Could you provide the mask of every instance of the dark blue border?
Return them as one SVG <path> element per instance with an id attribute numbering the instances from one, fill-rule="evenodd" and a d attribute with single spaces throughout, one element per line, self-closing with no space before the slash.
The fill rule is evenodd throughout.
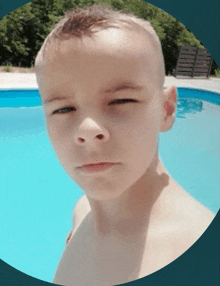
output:
<path id="1" fill-rule="evenodd" d="M 207 230 L 191 248 L 175 261 L 161 270 L 135 282 L 127 283 L 129 285 L 166 286 L 219 286 L 219 211 L 215 218 Z M 219 0 L 186 0 L 182 1 L 174 0 L 149 0 L 148 2 L 162 9 L 173 16 L 181 22 L 195 34 L 206 47 L 219 66 L 220 64 L 219 42 L 220 38 L 219 10 L 220 6 Z M 7 286 L 30 286 L 51 285 L 50 283 L 44 282 L 22 273 L 0 260 L 0 285 Z M 29 2 L 29 0 L 0 0 L 0 18 L 22 5 Z"/>

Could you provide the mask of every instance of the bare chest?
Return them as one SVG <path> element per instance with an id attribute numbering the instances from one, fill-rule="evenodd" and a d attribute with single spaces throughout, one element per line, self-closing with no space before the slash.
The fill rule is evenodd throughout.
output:
<path id="1" fill-rule="evenodd" d="M 53 282 L 58 284 L 70 286 L 75 285 L 107 286 L 125 283 L 131 281 L 144 277 L 156 271 L 170 263 L 174 259 L 174 250 L 172 244 L 167 241 L 155 240 L 139 239 L 123 240 L 122 238 L 110 239 L 104 242 L 95 240 L 91 233 L 79 229 L 71 239 L 63 254 L 57 269 L 55 277 Z"/>

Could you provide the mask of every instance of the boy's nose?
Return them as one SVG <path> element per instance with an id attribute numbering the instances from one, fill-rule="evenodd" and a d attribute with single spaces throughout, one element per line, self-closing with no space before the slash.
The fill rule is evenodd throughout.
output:
<path id="1" fill-rule="evenodd" d="M 92 145 L 102 143 L 108 142 L 110 135 L 107 129 L 101 126 L 95 122 L 90 120 L 89 119 L 89 123 L 87 119 L 87 122 L 83 122 L 85 123 L 81 125 L 77 133 L 76 135 L 75 133 L 75 143 L 79 145 L 92 144 Z"/>
<path id="2" fill-rule="evenodd" d="M 96 138 L 97 138 L 101 141 L 103 141 L 105 139 L 103 134 L 98 134 L 100 135 L 97 135 L 95 139 L 93 140 L 98 140 Z M 87 140 L 84 138 L 78 137 L 78 141 L 79 143 L 83 143 Z"/>

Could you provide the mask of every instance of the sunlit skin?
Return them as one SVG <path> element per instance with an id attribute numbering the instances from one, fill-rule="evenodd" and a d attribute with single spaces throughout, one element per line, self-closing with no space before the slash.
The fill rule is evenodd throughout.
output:
<path id="1" fill-rule="evenodd" d="M 69 283 L 66 285 L 87 285 L 85 281 L 99 285 L 91 279 L 102 281 L 126 282 L 142 277 L 159 269 L 169 263 L 184 252 L 202 233 L 214 217 L 207 209 L 203 225 L 198 226 L 198 231 L 179 245 L 179 250 L 170 249 L 181 236 L 181 232 L 188 228 L 193 229 L 191 216 L 198 223 L 203 207 L 195 203 L 191 198 L 170 176 L 164 167 L 158 155 L 158 133 L 168 131 L 175 122 L 177 95 L 175 86 L 163 90 L 163 80 L 158 76 L 159 62 L 157 52 L 147 37 L 135 31 L 110 28 L 105 30 L 101 30 L 92 37 L 72 38 L 61 42 L 57 41 L 50 45 L 50 54 L 36 65 L 36 73 L 43 104 L 49 137 L 61 163 L 71 178 L 84 190 L 86 203 L 89 211 L 83 212 L 86 219 L 79 221 L 80 229 L 75 227 L 73 236 L 63 256 L 63 264 L 59 266 L 54 283 Z M 70 267 L 74 264 L 71 260 L 74 256 L 74 245 L 80 245 L 78 241 L 82 244 L 82 252 L 89 248 L 92 261 L 96 256 L 97 265 L 88 262 L 84 275 L 76 278 Z M 82 170 L 82 165 L 102 161 L 117 163 L 106 171 L 89 174 Z M 137 264 L 130 275 L 125 270 L 116 275 L 117 267 L 123 269 L 122 262 L 126 265 L 128 259 Z M 107 263 L 104 258 L 113 259 L 121 251 L 120 265 Z M 100 265 L 106 270 L 97 278 L 92 277 Z M 91 238 L 87 249 L 84 235 Z M 176 226 L 175 238 L 170 236 Z M 109 273 L 106 279 L 103 273 Z M 162 241 L 159 248 L 157 242 Z M 180 224 L 186 217 L 186 221 Z"/>
<path id="2" fill-rule="evenodd" d="M 157 150 L 158 132 L 164 128 L 166 116 L 166 111 L 163 105 L 164 93 L 163 88 L 159 83 L 156 71 L 157 63 L 155 59 L 157 55 L 147 40 L 143 41 L 143 36 L 133 32 L 132 38 L 125 30 L 110 29 L 102 31 L 91 39 L 84 37 L 82 41 L 75 39 L 63 42 L 43 65 L 40 69 L 39 85 L 43 103 L 58 96 L 62 99 L 44 104 L 49 135 L 58 156 L 67 173 L 78 183 L 85 192 L 94 208 L 94 215 L 97 209 L 104 207 L 108 220 L 114 214 L 113 210 L 117 205 L 121 219 L 128 216 L 118 206 L 127 202 L 129 211 L 133 201 L 128 197 L 140 194 L 145 196 L 148 202 L 153 193 L 152 189 L 156 183 L 155 178 L 157 167 L 163 172 L 162 164 L 158 161 Z M 108 172 L 95 174 L 89 176 L 77 168 L 92 161 L 97 162 L 109 161 L 116 163 Z M 172 88 L 169 96 L 174 114 L 176 102 L 176 89 Z M 128 85 L 128 88 L 114 93 L 110 90 L 120 85 Z M 134 101 L 121 104 L 114 101 L 120 99 L 129 99 Z M 99 134 L 103 135 L 102 139 L 96 138 Z M 53 113 L 60 109 L 60 113 Z M 137 89 L 131 88 L 139 85 Z"/>

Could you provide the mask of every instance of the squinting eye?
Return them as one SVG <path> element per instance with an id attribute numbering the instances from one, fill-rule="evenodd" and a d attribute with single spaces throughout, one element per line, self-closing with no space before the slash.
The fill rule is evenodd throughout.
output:
<path id="1" fill-rule="evenodd" d="M 137 102 L 137 100 L 129 99 L 116 99 L 118 100 L 114 100 L 114 101 L 110 103 L 113 104 L 122 104 L 131 102 L 135 102 L 133 103 Z"/>
<path id="2" fill-rule="evenodd" d="M 54 111 L 52 114 L 57 114 L 58 113 L 59 114 L 68 113 L 72 111 L 73 111 L 74 108 L 70 107 L 65 107 Z"/>
<path id="3" fill-rule="evenodd" d="M 114 104 L 112 105 L 118 104 L 133 103 L 138 102 L 137 100 L 131 99 L 117 99 L 113 101 L 109 104 Z M 70 112 L 73 111 L 74 108 L 72 107 L 65 107 L 54 111 L 54 112 L 51 113 L 53 114 L 65 114 Z"/>

